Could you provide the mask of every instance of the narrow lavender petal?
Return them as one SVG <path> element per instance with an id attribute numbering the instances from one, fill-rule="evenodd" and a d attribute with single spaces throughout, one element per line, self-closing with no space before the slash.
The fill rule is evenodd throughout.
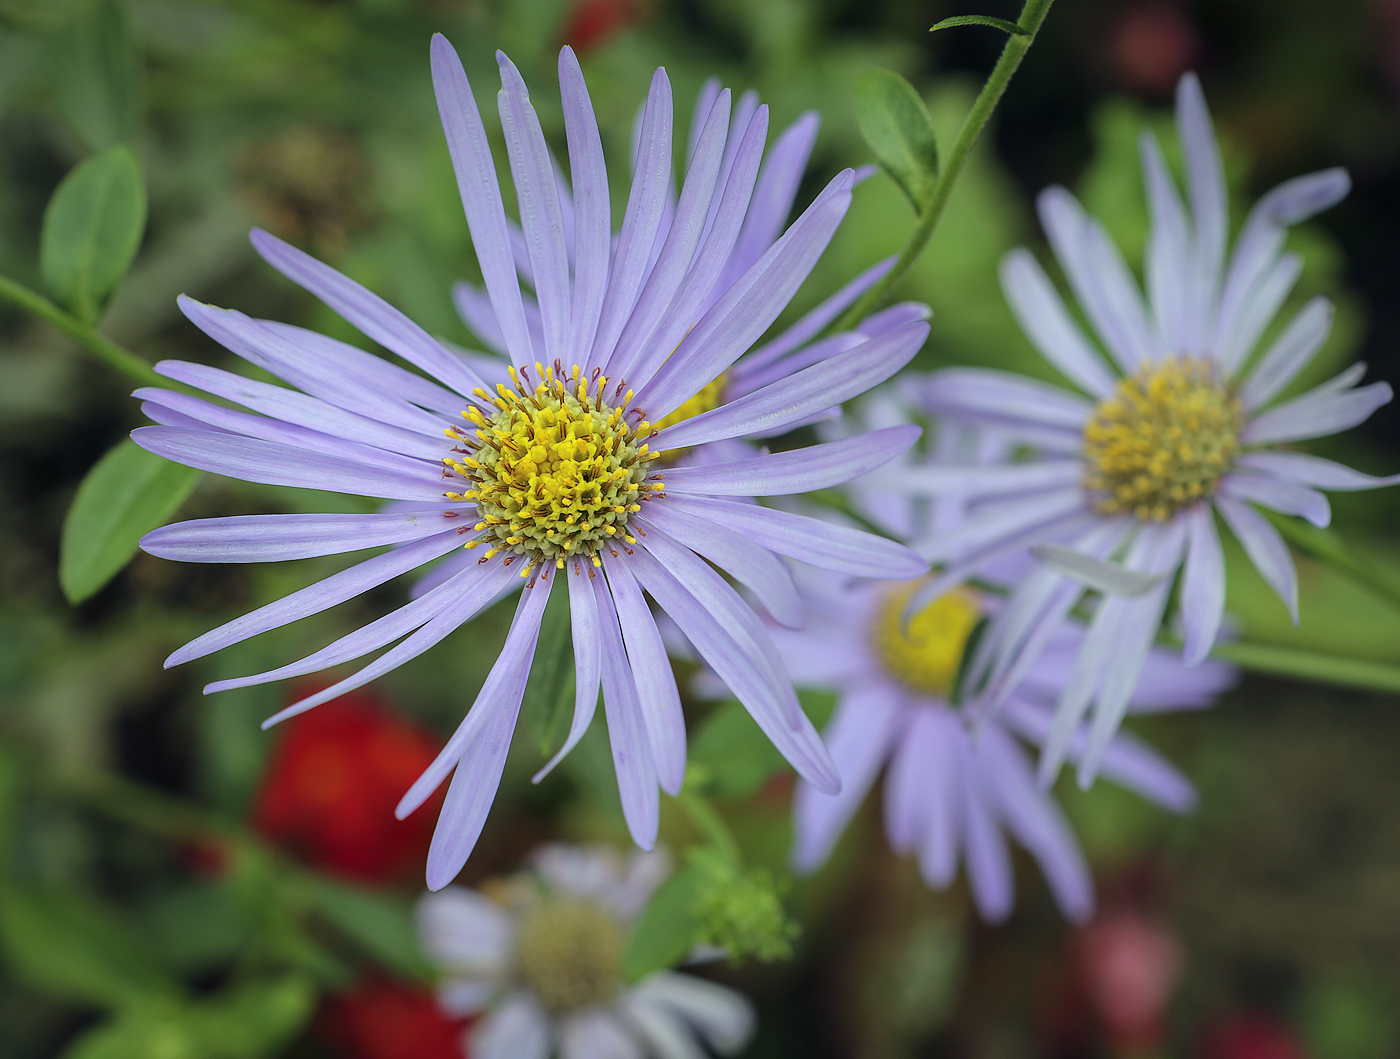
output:
<path id="1" fill-rule="evenodd" d="M 623 640 L 626 650 L 625 659 L 630 669 L 629 683 L 634 686 L 639 713 L 651 749 L 646 759 L 652 763 L 651 787 L 658 782 L 669 795 L 678 795 L 683 784 L 686 765 L 686 736 L 685 721 L 675 677 L 655 621 L 627 564 L 604 561 L 604 567 Z"/>
<path id="2" fill-rule="evenodd" d="M 1204 661 L 1215 643 L 1223 615 L 1225 598 L 1225 579 L 1223 554 L 1210 503 L 1198 503 L 1187 516 L 1189 530 L 1189 543 L 1180 594 L 1181 617 L 1185 636 L 1184 659 L 1187 666 L 1195 666 Z"/>
<path id="3" fill-rule="evenodd" d="M 658 68 L 653 76 L 640 127 L 640 138 L 633 156 L 637 160 L 622 226 L 612 257 L 612 268 L 589 361 L 594 367 L 606 364 L 629 318 L 646 275 L 653 246 L 659 243 L 658 234 L 666 208 L 671 182 L 672 107 L 671 88 L 664 68 Z"/>
<path id="4" fill-rule="evenodd" d="M 264 684 L 283 679 L 310 674 L 348 662 L 387 645 L 429 622 L 450 606 L 468 608 L 459 624 L 469 620 L 492 603 L 510 582 L 478 568 L 468 568 L 435 589 L 416 598 L 394 611 L 361 627 L 312 654 L 295 662 L 265 672 L 209 683 L 204 689 L 205 694 Z M 294 714 L 286 711 L 265 721 L 266 728 Z"/>
<path id="5" fill-rule="evenodd" d="M 571 752 L 585 734 L 595 715 L 601 680 L 601 643 L 599 603 L 595 592 L 608 592 L 604 581 L 589 564 L 577 561 L 570 565 L 566 565 L 575 674 L 575 704 L 569 732 L 563 745 L 532 778 L 532 782 L 539 783 Z"/>
<path id="6" fill-rule="evenodd" d="M 668 491 L 714 495 L 759 496 L 802 493 L 842 484 L 871 471 L 907 451 L 922 433 L 922 427 L 902 425 L 869 432 L 852 438 L 729 462 L 676 468 L 666 472 L 663 479 Z"/>
<path id="7" fill-rule="evenodd" d="M 702 132 L 705 120 L 722 88 L 722 83 L 718 77 L 712 76 L 703 81 L 692 112 L 687 141 L 686 161 L 688 166 L 694 156 L 698 142 Z"/>
<path id="8" fill-rule="evenodd" d="M 1223 374 L 1227 376 L 1235 374 L 1247 359 L 1291 292 L 1302 270 L 1302 260 L 1300 255 L 1290 253 L 1280 257 L 1267 274 L 1241 306 L 1234 319 L 1232 328 L 1227 334 L 1217 353 L 1217 359 Z"/>
<path id="9" fill-rule="evenodd" d="M 708 116 L 694 156 L 686 173 L 673 220 L 656 261 L 605 366 L 606 373 L 639 385 L 646 380 L 634 370 L 649 348 L 649 340 L 663 320 L 692 266 L 716 190 L 729 122 L 730 96 L 727 89 L 720 93 Z"/>
<path id="10" fill-rule="evenodd" d="M 685 512 L 721 523 L 765 548 L 820 568 L 861 577 L 880 579 L 909 579 L 927 573 L 927 564 L 904 546 L 893 541 L 832 523 L 750 504 L 698 497 L 668 497 L 666 502 Z"/>
<path id="11" fill-rule="evenodd" d="M 760 107 L 748 124 L 738 145 L 734 162 L 712 206 L 713 218 L 702 243 L 669 308 L 645 344 L 648 348 L 637 362 L 634 377 L 638 381 L 651 378 L 712 301 L 720 271 L 729 255 L 748 210 L 768 125 L 768 107 Z"/>
<path id="12" fill-rule="evenodd" d="M 983 766 L 987 792 L 997 799 L 1001 816 L 1008 828 L 1037 861 L 1063 914 L 1073 922 L 1082 922 L 1093 912 L 1094 888 L 1084 856 L 1066 820 L 1049 795 L 1037 788 L 1024 752 L 1006 732 L 993 724 L 980 734 L 976 757 Z"/>
<path id="13" fill-rule="evenodd" d="M 1140 135 L 1140 152 L 1151 213 L 1151 226 L 1146 264 L 1146 277 L 1152 311 L 1163 349 L 1200 354 L 1198 344 L 1202 339 L 1197 292 L 1197 275 L 1192 236 L 1179 195 L 1165 164 L 1157 138 L 1145 129 Z"/>
<path id="14" fill-rule="evenodd" d="M 768 550 L 742 534 L 718 523 L 697 518 L 669 504 L 659 503 L 649 506 L 643 525 L 655 525 L 673 537 L 681 544 L 706 558 L 753 592 L 758 601 L 776 621 L 789 628 L 801 628 L 804 623 L 803 606 L 787 567 Z"/>
<path id="15" fill-rule="evenodd" d="M 911 495 L 932 497 L 955 495 L 967 500 L 1014 495 L 1021 496 L 1078 483 L 1084 476 L 1083 460 L 1046 459 L 1025 463 L 996 466 L 962 466 L 931 464 L 897 468 L 887 472 L 892 485 Z"/>
<path id="16" fill-rule="evenodd" d="M 438 462 L 450 446 L 444 439 L 442 421 L 434 421 L 432 432 L 398 427 L 342 409 L 317 398 L 283 387 L 260 382 L 213 367 L 178 361 L 161 361 L 156 369 L 167 377 L 280 421 L 400 454 Z"/>
<path id="17" fill-rule="evenodd" d="M 1280 478 L 1235 470 L 1224 477 L 1219 488 L 1222 493 L 1239 500 L 1246 500 L 1286 514 L 1301 516 L 1314 525 L 1324 528 L 1330 524 L 1330 504 L 1324 495 L 1290 478 Z"/>
<path id="18" fill-rule="evenodd" d="M 425 475 L 421 478 L 279 444 L 225 434 L 153 425 L 132 431 L 132 440 L 149 451 L 181 464 L 243 480 L 272 485 L 284 485 L 390 499 L 439 501 L 443 498 L 442 483 Z"/>
<path id="19" fill-rule="evenodd" d="M 801 179 L 806 170 L 820 124 L 820 116 L 809 110 L 780 134 L 766 160 L 755 191 L 754 200 L 721 283 L 724 287 L 735 281 L 752 266 L 774 242 L 790 214 Z"/>
<path id="20" fill-rule="evenodd" d="M 1400 475 L 1378 477 L 1366 474 L 1332 461 L 1302 453 L 1290 452 L 1261 451 L 1246 454 L 1236 462 L 1240 466 L 1295 480 L 1312 486 L 1335 491 L 1355 491 L 1400 484 Z"/>
<path id="21" fill-rule="evenodd" d="M 639 399 L 655 419 L 673 411 L 730 366 L 758 340 L 787 305 L 827 247 L 851 203 L 851 172 L 847 170 L 837 175 L 775 244 L 725 293 L 684 338 L 673 354 L 639 392 Z"/>
<path id="22" fill-rule="evenodd" d="M 1001 285 L 1018 323 L 1040 353 L 1073 382 L 1088 393 L 1101 398 L 1112 392 L 1115 382 L 1099 355 L 1074 322 L 1044 271 L 1031 253 L 1022 247 L 1007 253 L 1000 266 Z"/>
<path id="23" fill-rule="evenodd" d="M 736 377 L 741 378 L 775 361 L 814 337 L 862 294 L 887 274 L 898 258 L 891 256 L 868 268 L 773 339 L 750 352 L 733 366 Z"/>
<path id="24" fill-rule="evenodd" d="M 165 661 L 166 668 L 202 657 L 262 633 L 330 608 L 460 547 L 462 539 L 458 532 L 452 531 L 424 539 L 374 557 L 257 609 L 199 636 L 171 654 Z"/>
<path id="25" fill-rule="evenodd" d="M 825 792 L 836 793 L 841 787 L 839 776 L 821 740 L 798 706 L 798 728 L 790 725 L 792 689 L 776 687 L 767 667 L 735 639 L 734 635 L 657 561 L 639 548 L 629 561 L 639 582 L 681 629 L 700 654 L 746 708 L 769 739 L 804 779 Z"/>
<path id="26" fill-rule="evenodd" d="M 741 358 L 726 376 L 724 391 L 726 404 L 817 363 L 846 354 L 862 345 L 867 339 L 876 335 L 866 335 L 859 331 L 847 331 L 834 334 L 810 343 L 789 355 L 761 368 L 740 370 L 748 358 Z M 784 424 L 783 430 L 796 429 L 799 423 Z M 922 320 L 926 316 L 920 315 L 911 319 Z"/>
<path id="27" fill-rule="evenodd" d="M 588 371 L 593 365 L 585 358 L 593 344 L 608 283 L 611 245 L 609 184 L 597 121 L 578 61 L 572 49 L 566 46 L 559 56 L 559 78 L 573 189 L 573 209 L 575 220 L 574 263 L 574 282 L 569 343 L 572 358 Z"/>
<path id="28" fill-rule="evenodd" d="M 890 763 L 883 782 L 883 813 L 886 836 L 891 848 L 899 854 L 909 853 L 924 830 L 929 813 L 937 808 L 925 792 L 935 768 L 920 739 L 921 721 L 929 711 L 926 706 L 903 710 L 894 727 L 890 748 Z"/>
<path id="29" fill-rule="evenodd" d="M 948 368 L 932 373 L 918 392 L 918 401 L 923 410 L 935 415 L 969 417 L 1013 425 L 1024 424 L 1061 430 L 1079 435 L 1093 410 L 1092 404 L 1083 398 L 1057 387 L 1008 372 L 976 368 Z"/>
<path id="30" fill-rule="evenodd" d="M 798 783 L 793 809 L 794 845 L 791 859 L 794 870 L 805 875 L 816 871 L 826 861 L 843 830 L 863 802 L 889 752 L 901 711 L 898 694 L 883 684 L 847 690 L 841 697 L 823 736 L 843 785 L 837 795 L 824 794 L 806 783 Z"/>
<path id="31" fill-rule="evenodd" d="M 1274 444 L 1330 435 L 1351 428 L 1366 420 L 1377 409 L 1392 400 L 1393 392 L 1388 382 L 1379 382 L 1351 390 L 1324 390 L 1326 384 L 1291 400 L 1275 406 L 1252 421 L 1241 434 L 1241 440 L 1250 445 Z"/>
<path id="32" fill-rule="evenodd" d="M 498 109 L 515 187 L 523 235 L 530 262 L 543 328 L 543 352 L 546 363 L 573 357 L 569 344 L 571 320 L 571 283 L 562 212 L 553 163 L 527 89 L 518 69 L 500 50 L 496 54 L 503 87 L 498 95 Z"/>
<path id="33" fill-rule="evenodd" d="M 360 549 L 414 541 L 457 527 L 447 512 L 416 512 L 379 514 L 278 514 L 235 516 L 184 521 L 163 526 L 146 534 L 139 543 L 143 550 L 160 558 L 188 562 L 230 562 L 235 563 L 281 561 L 342 553 Z"/>
<path id="34" fill-rule="evenodd" d="M 652 443 L 657 450 L 692 446 L 772 429 L 807 417 L 843 402 L 884 381 L 909 362 L 927 337 L 929 324 L 920 322 L 906 325 L 868 341 L 840 357 L 824 361 L 713 410 L 697 415 L 660 432 Z"/>
<path id="35" fill-rule="evenodd" d="M 396 818 L 403 819 L 419 807 L 464 758 L 464 754 L 473 744 L 493 742 L 494 737 L 488 737 L 487 729 L 502 713 L 510 716 L 509 724 L 504 726 L 504 741 L 508 744 L 532 664 L 544 609 L 550 590 L 550 583 L 541 577 L 523 590 L 503 646 L 471 708 L 437 756 L 405 794 L 395 809 Z M 445 808 L 439 822 L 439 833 L 447 816 Z"/>
<path id="36" fill-rule="evenodd" d="M 914 549 L 931 562 L 955 561 L 989 552 L 1002 542 L 1028 534 L 1040 534 L 1047 526 L 1073 514 L 1087 509 L 1082 490 L 1076 487 L 1035 494 L 1026 500 L 1018 497 L 986 505 L 954 528 L 933 534 L 913 544 Z"/>
<path id="37" fill-rule="evenodd" d="M 503 357 L 509 357 L 506 341 L 488 294 L 464 281 L 458 281 L 452 288 L 453 303 L 464 323 L 487 348 Z"/>
<path id="38" fill-rule="evenodd" d="M 512 361 L 517 365 L 533 363 L 536 358 L 526 321 L 510 243 L 501 195 L 489 145 L 471 87 L 456 51 L 442 34 L 434 34 L 431 47 L 433 79 L 438 108 L 474 248 L 494 311 Z"/>
<path id="39" fill-rule="evenodd" d="M 766 143 L 767 107 L 759 104 L 759 96 L 752 88 L 743 92 L 735 103 L 727 135 L 725 149 L 719 173 L 717 186 L 722 189 L 729 180 L 738 154 L 741 139 L 750 128 L 756 115 L 763 110 L 764 139 Z M 708 233 L 713 226 L 719 206 L 719 201 L 716 197 L 711 202 L 704 230 Z"/>
<path id="40" fill-rule="evenodd" d="M 1254 566 L 1287 607 L 1294 624 L 1298 623 L 1297 573 L 1287 547 L 1276 529 L 1248 505 L 1224 496 L 1216 496 L 1215 505 L 1245 550 Z"/>
<path id="41" fill-rule="evenodd" d="M 1009 915 L 1014 903 L 1014 875 L 1009 853 L 992 811 L 994 804 L 984 790 L 985 780 L 973 749 L 967 740 L 958 740 L 957 746 L 961 760 L 961 770 L 966 780 L 961 791 L 962 797 L 963 834 L 970 887 L 978 910 L 983 919 L 992 923 L 1003 922 Z"/>
<path id="42" fill-rule="evenodd" d="M 443 640 L 482 609 L 499 589 L 487 576 L 477 580 L 467 580 L 471 590 L 448 596 L 448 603 L 420 628 L 364 668 L 328 688 L 300 700 L 263 722 L 264 729 L 363 686 L 423 653 Z M 427 605 L 432 594 L 428 594 L 413 602 Z"/>
<path id="43" fill-rule="evenodd" d="M 529 992 L 521 990 L 508 995 L 472 1026 L 466 1036 L 471 1055 L 476 1059 L 548 1059 L 552 1048 L 550 1020 Z"/>
<path id="44" fill-rule="evenodd" d="M 923 826 L 917 838 L 919 871 L 925 883 L 936 890 L 950 886 L 956 876 L 965 830 L 964 789 L 975 781 L 964 769 L 964 752 L 969 737 L 961 721 L 949 708 L 920 707 L 910 733 L 910 747 L 900 755 L 909 759 L 911 768 L 922 768 L 926 774 L 921 788 L 925 799 Z"/>
<path id="45" fill-rule="evenodd" d="M 457 392 L 467 396 L 482 382 L 463 364 L 449 353 L 422 328 L 386 301 L 336 270 L 265 231 L 254 228 L 249 236 L 254 248 L 268 264 L 311 293 L 364 334 Z"/>
<path id="46" fill-rule="evenodd" d="M 1137 281 L 1117 246 L 1099 222 L 1091 220 L 1087 223 L 1087 244 L 1093 279 L 1099 286 L 1102 305 L 1113 316 L 1115 329 L 1122 335 L 1127 347 L 1138 362 L 1164 353 L 1159 336 L 1150 322 Z"/>
<path id="47" fill-rule="evenodd" d="M 1310 300 L 1273 344 L 1244 382 L 1239 394 L 1244 407 L 1251 411 L 1265 404 L 1283 390 L 1313 358 L 1330 333 L 1334 309 L 1327 299 L 1319 296 Z"/>
<path id="48" fill-rule="evenodd" d="M 439 461 L 429 462 L 345 440 L 340 437 L 266 417 L 242 412 L 187 394 L 153 388 L 140 388 L 133 393 L 152 414 L 151 418 L 163 426 L 177 426 L 197 434 L 215 437 L 239 436 L 332 458 L 350 467 L 361 466 L 415 479 L 437 478 L 441 474 Z"/>
<path id="49" fill-rule="evenodd" d="M 1178 82 L 1176 97 L 1177 132 L 1186 165 L 1187 187 L 1194 222 L 1196 259 L 1195 264 L 1199 279 L 1199 295 L 1203 309 L 1208 309 L 1216 294 L 1226 243 L 1228 224 L 1227 200 L 1223 170 L 1213 127 L 1199 81 L 1194 73 L 1188 71 Z"/>

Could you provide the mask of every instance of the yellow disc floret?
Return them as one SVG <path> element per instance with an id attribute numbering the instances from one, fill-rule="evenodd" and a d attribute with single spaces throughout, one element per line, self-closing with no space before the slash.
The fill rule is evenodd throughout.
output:
<path id="1" fill-rule="evenodd" d="M 468 484 L 462 492 L 445 494 L 450 499 L 475 502 L 480 518 L 474 529 L 484 534 L 467 546 L 488 543 L 485 560 L 504 552 L 509 563 L 517 554 L 526 560 L 522 575 L 550 564 L 560 568 L 574 556 L 600 563 L 599 549 L 612 539 L 635 543 L 626 526 L 642 502 L 662 492 L 663 485 L 648 478 L 648 466 L 658 457 L 645 442 L 655 431 L 638 410 L 628 410 L 631 391 L 606 395 L 607 377 L 582 378 L 576 365 L 566 377 L 560 366 L 536 365 L 540 380 L 533 388 L 511 369 L 513 388 L 500 383 L 494 396 L 478 389 L 476 395 L 494 406 L 495 412 L 473 406 L 462 414 L 477 428 L 473 431 L 448 430 L 449 436 L 463 442 L 462 458 L 448 457 L 444 462 Z"/>
<path id="2" fill-rule="evenodd" d="M 891 590 L 876 610 L 873 631 L 874 647 L 887 673 L 911 690 L 920 694 L 943 697 L 951 694 L 969 638 L 981 616 L 981 610 L 975 597 L 965 590 L 955 590 L 939 597 L 906 619 L 906 610 L 911 597 L 923 582 L 915 581 Z"/>
<path id="3" fill-rule="evenodd" d="M 1185 506 L 1209 494 L 1236 458 L 1243 421 L 1242 402 L 1220 380 L 1212 362 L 1178 355 L 1121 380 L 1114 393 L 1099 404 L 1084 429 L 1085 453 L 1088 463 L 1085 486 L 1095 497 L 1095 508 L 1102 513 L 1129 513 L 1142 520 L 1164 521 Z"/>
<path id="4" fill-rule="evenodd" d="M 727 380 L 726 375 L 722 373 L 683 404 L 656 422 L 653 428 L 659 431 L 714 409 L 721 404 Z M 660 455 L 663 463 L 668 465 L 674 462 L 685 450 L 681 449 L 662 450 Z"/>
<path id="5" fill-rule="evenodd" d="M 515 935 L 515 968 L 523 984 L 533 992 L 545 1008 L 554 1014 L 562 1014 L 613 1000 L 623 983 L 624 929 L 616 917 L 594 903 L 576 899 L 545 900 L 524 914 Z"/>

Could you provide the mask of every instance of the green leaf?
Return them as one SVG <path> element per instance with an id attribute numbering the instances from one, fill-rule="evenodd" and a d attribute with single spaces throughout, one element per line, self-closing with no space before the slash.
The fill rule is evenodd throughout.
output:
<path id="1" fill-rule="evenodd" d="M 561 744 L 561 729 L 572 708 L 575 694 L 575 676 L 568 595 L 558 584 L 547 605 L 542 621 L 538 644 L 524 696 L 522 708 L 531 732 L 544 756 L 550 755 Z"/>
<path id="2" fill-rule="evenodd" d="M 75 604 L 92 596 L 129 563 L 143 535 L 163 523 L 178 509 L 200 479 L 200 472 L 166 460 L 143 450 L 128 438 L 104 455 L 83 479 L 65 519 L 60 549 L 59 580 L 66 597 Z"/>
<path id="3" fill-rule="evenodd" d="M 278 1053 L 301 1029 L 311 1015 L 316 997 L 315 990 L 305 978 L 293 975 L 237 985 L 214 997 L 191 1006 L 182 1020 L 203 1054 L 213 1059 L 256 1059 Z"/>
<path id="4" fill-rule="evenodd" d="M 110 1008 L 121 1008 L 176 994 L 177 986 L 162 969 L 152 962 L 144 945 L 117 920 L 77 893 L 58 890 L 39 891 L 7 890 L 0 897 L 0 934 L 10 966 L 39 988 L 70 998 Z"/>
<path id="5" fill-rule="evenodd" d="M 931 118 L 924 102 L 912 85 L 898 74 L 888 70 L 876 69 L 861 76 L 854 86 L 854 104 L 861 133 L 879 163 L 907 195 L 917 212 L 921 212 L 931 196 L 939 171 L 938 152 Z"/>
<path id="6" fill-rule="evenodd" d="M 114 0 L 94 0 L 82 5 L 81 14 L 50 41 L 54 92 L 64 116 L 85 143 L 93 150 L 101 150 L 122 142 L 129 142 L 135 132 L 140 106 L 140 65 L 136 45 L 122 5 Z"/>
<path id="7" fill-rule="evenodd" d="M 46 207 L 42 228 L 40 262 L 43 279 L 54 298 L 87 324 L 95 322 L 106 299 L 126 273 L 138 249 L 146 222 L 146 195 L 137 160 L 125 146 L 117 146 L 84 160 L 63 179 Z"/>
<path id="8" fill-rule="evenodd" d="M 624 975 L 629 982 L 636 982 L 654 971 L 675 966 L 682 961 L 694 946 L 700 923 L 696 912 L 707 878 L 706 872 L 700 867 L 688 866 L 670 877 L 655 893 L 633 926 L 624 956 Z"/>
<path id="9" fill-rule="evenodd" d="M 76 1039 L 61 1054 L 60 1059 L 205 1059 L 206 1055 L 179 1019 L 179 1011 L 174 1007 L 161 1010 L 150 1010 L 128 1015 L 93 1028 Z"/>
<path id="10" fill-rule="evenodd" d="M 988 16 L 972 15 L 968 16 L 955 16 L 944 19 L 930 27 L 930 32 L 962 26 L 980 25 L 992 27 L 1014 36 L 1031 36 L 1029 32 L 1012 22 L 999 18 Z"/>
<path id="11" fill-rule="evenodd" d="M 689 761 L 703 770 L 706 791 L 719 798 L 738 799 L 754 793 L 773 775 L 788 768 L 785 760 L 762 732 L 744 707 L 735 700 L 719 705 L 705 721 L 691 741 Z M 834 698 L 828 694 L 803 690 L 798 695 L 804 710 L 818 727 L 824 725 L 834 706 Z"/>
<path id="12" fill-rule="evenodd" d="M 342 933 L 398 977 L 413 980 L 428 981 L 434 975 L 419 946 L 411 909 L 405 902 L 383 894 L 327 879 L 318 879 L 311 884 L 309 896 L 315 909 Z"/>

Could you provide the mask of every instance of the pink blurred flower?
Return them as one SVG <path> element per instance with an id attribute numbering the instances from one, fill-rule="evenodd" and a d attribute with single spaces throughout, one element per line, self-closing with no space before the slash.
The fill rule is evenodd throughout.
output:
<path id="1" fill-rule="evenodd" d="M 1180 944 L 1165 928 L 1137 912 L 1115 912 L 1096 918 L 1081 930 L 1076 943 L 1083 986 L 1102 1023 L 1106 1039 L 1115 1050 L 1131 1051 L 1149 1048 L 1159 1043 L 1163 1032 L 1163 1014 L 1179 975 L 1183 960 Z"/>

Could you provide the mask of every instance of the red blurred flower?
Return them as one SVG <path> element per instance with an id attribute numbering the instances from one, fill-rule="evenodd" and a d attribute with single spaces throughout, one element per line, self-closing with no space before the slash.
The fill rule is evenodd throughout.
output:
<path id="1" fill-rule="evenodd" d="M 336 1048 L 348 1059 L 467 1059 L 464 1037 L 465 1021 L 449 1017 L 440 1007 L 431 991 L 376 977 L 366 981 L 349 991 L 326 998 L 317 1019 L 317 1035 Z"/>
<path id="2" fill-rule="evenodd" d="M 1292 1028 L 1284 1020 L 1262 1011 L 1252 1010 L 1233 1013 L 1218 1021 L 1205 1032 L 1199 1052 L 1200 1059 L 1307 1059 L 1307 1053 Z"/>
<path id="3" fill-rule="evenodd" d="M 1109 1043 L 1117 1050 L 1130 1051 L 1149 1048 L 1161 1042 L 1163 1031 L 1163 1015 L 1183 962 L 1180 947 L 1172 935 L 1144 915 L 1132 912 L 1118 912 L 1103 915 L 1081 929 L 1076 943 L 1084 990 L 1099 1016 Z"/>
<path id="4" fill-rule="evenodd" d="M 255 800 L 253 822 L 258 831 L 314 866 L 334 874 L 370 883 L 386 883 L 400 880 L 423 865 L 433 829 L 440 793 L 402 822 L 394 817 L 394 809 L 405 791 L 436 756 L 441 744 L 433 735 L 393 712 L 377 694 L 361 691 L 346 695 L 284 723 Z"/>
<path id="5" fill-rule="evenodd" d="M 638 0 L 581 0 L 574 6 L 563 35 L 563 42 L 582 54 L 602 44 L 635 21 L 640 13 Z"/>
<path id="6" fill-rule="evenodd" d="M 1157 1 L 1130 6 L 1110 28 L 1107 41 L 1107 55 L 1116 79 L 1127 89 L 1156 96 L 1170 95 L 1180 77 L 1195 61 L 1200 48 L 1199 36 L 1187 15 L 1176 3 Z"/>

